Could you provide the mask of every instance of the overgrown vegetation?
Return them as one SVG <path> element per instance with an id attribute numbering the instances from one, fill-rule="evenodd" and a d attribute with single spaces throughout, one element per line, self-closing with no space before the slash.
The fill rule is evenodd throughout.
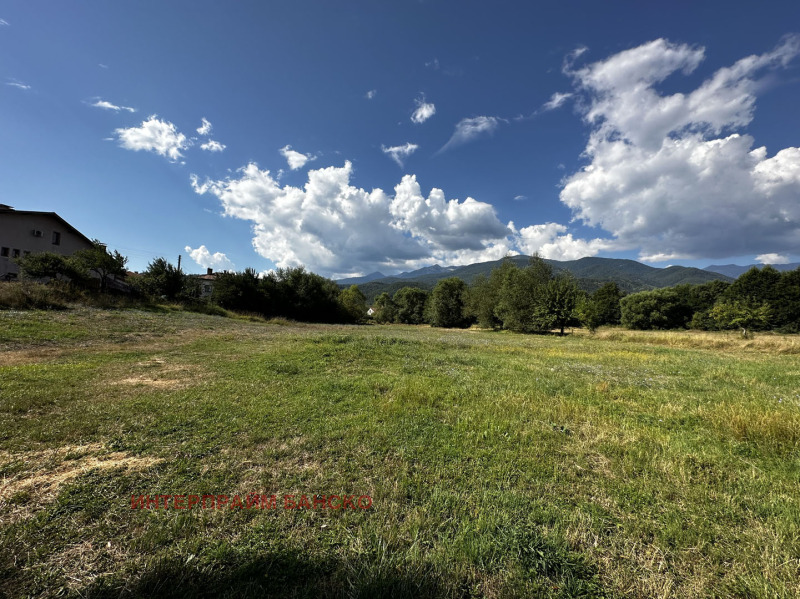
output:
<path id="1" fill-rule="evenodd" d="M 181 311 L 109 311 L 80 308 L 69 311 L 0 311 L 0 595 L 31 597 L 240 596 L 304 597 L 719 597 L 786 598 L 800 596 L 797 482 L 800 471 L 800 350 L 793 336 L 765 335 L 746 341 L 734 333 L 626 331 L 618 328 L 562 337 L 408 326 L 360 327 L 210 317 Z M 249 494 L 370 495 L 370 510 L 200 509 L 131 509 L 131 495 Z"/>
<path id="2" fill-rule="evenodd" d="M 745 338 L 757 331 L 800 332 L 800 270 L 780 272 L 771 267 L 753 268 L 731 284 L 717 280 L 697 285 L 686 284 L 625 295 L 617 284 L 609 281 L 590 294 L 580 289 L 576 280 L 567 272 L 555 272 L 549 263 L 534 254 L 526 267 L 519 267 L 519 260 L 506 259 L 487 276 L 478 273 L 469 286 L 457 276 L 439 280 L 431 292 L 414 287 L 402 287 L 391 296 L 385 292 L 378 296 L 371 307 L 371 321 L 380 324 L 428 324 L 442 328 L 465 328 L 476 324 L 482 328 L 527 333 L 547 333 L 555 329 L 563 336 L 567 327 L 584 326 L 592 333 L 602 326 L 619 324 L 634 330 L 696 329 L 701 330 L 739 330 Z M 303 267 L 279 269 L 262 276 L 254 270 L 216 273 L 211 297 L 202 296 L 197 276 L 184 274 L 161 257 L 151 262 L 145 272 L 127 281 L 138 299 L 150 304 L 162 301 L 182 304 L 186 309 L 211 314 L 224 314 L 228 311 L 308 322 L 361 324 L 367 321 L 367 299 L 356 284 L 342 290 L 334 281 L 306 271 Z M 103 295 L 110 281 L 123 277 L 126 258 L 96 242 L 95 247 L 67 258 L 54 254 L 35 254 L 19 260 L 23 275 L 28 279 L 48 278 L 54 283 L 52 292 L 33 286 L 0 292 L 0 307 L 23 309 L 66 307 L 71 296 L 75 302 L 84 301 L 93 289 Z"/>

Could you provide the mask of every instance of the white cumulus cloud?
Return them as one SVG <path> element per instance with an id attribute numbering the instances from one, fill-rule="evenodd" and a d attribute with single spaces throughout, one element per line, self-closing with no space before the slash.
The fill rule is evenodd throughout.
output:
<path id="1" fill-rule="evenodd" d="M 202 245 L 193 250 L 190 246 L 186 246 L 185 249 L 196 263 L 204 268 L 212 268 L 216 270 L 234 270 L 236 266 L 227 257 L 224 253 L 218 252 L 211 254 L 205 245 Z"/>
<path id="2" fill-rule="evenodd" d="M 158 119 L 157 115 L 152 115 L 138 127 L 124 128 L 119 128 L 114 131 L 121 147 L 135 151 L 150 151 L 165 157 L 174 162 L 184 156 L 180 153 L 191 145 L 191 141 L 178 131 L 176 126 L 169 122 Z"/>
<path id="3" fill-rule="evenodd" d="M 438 262 L 454 264 L 502 256 L 510 250 L 509 241 L 510 229 L 499 221 L 492 206 L 469 198 L 465 201 L 447 200 L 441 190 L 434 189 L 425 197 L 413 175 L 405 175 L 395 189 L 393 198 L 379 188 L 369 191 L 351 185 L 352 164 L 346 161 L 344 166 L 322 168 L 308 172 L 308 180 L 303 187 L 283 186 L 267 171 L 252 163 L 238 170 L 235 176 L 226 179 L 201 181 L 193 175 L 192 185 L 197 194 L 209 193 L 220 199 L 225 215 L 249 221 L 253 224 L 253 244 L 256 251 L 280 267 L 305 265 L 312 270 L 329 276 L 386 269 L 412 269 Z"/>
<path id="4" fill-rule="evenodd" d="M 415 100 L 416 108 L 411 117 L 412 122 L 419 124 L 423 123 L 433 116 L 436 111 L 435 104 L 426 102 L 424 95 Z"/>
<path id="5" fill-rule="evenodd" d="M 370 100 L 374 98 L 377 94 L 377 89 L 373 89 L 368 91 L 365 95 L 366 99 Z"/>
<path id="6" fill-rule="evenodd" d="M 791 262 L 788 256 L 783 255 L 775 253 L 769 253 L 765 254 L 757 255 L 756 260 L 762 264 L 787 264 Z"/>
<path id="7" fill-rule="evenodd" d="M 98 98 L 94 102 L 90 104 L 93 107 L 95 107 L 116 112 L 124 111 L 131 112 L 131 113 L 136 112 L 135 108 L 124 106 L 119 106 L 107 101 Z"/>
<path id="8" fill-rule="evenodd" d="M 201 120 L 201 126 L 198 128 L 196 130 L 199 135 L 206 136 L 210 135 L 212 129 L 212 125 L 210 121 L 209 122 L 204 116 Z"/>
<path id="9" fill-rule="evenodd" d="M 215 140 L 209 140 L 199 146 L 203 150 L 213 152 L 222 152 L 227 146 Z"/>
<path id="10" fill-rule="evenodd" d="M 402 168 L 404 164 L 404 160 L 418 149 L 419 145 L 408 142 L 406 144 L 397 146 L 387 147 L 382 145 L 382 151 L 398 164 Z"/>
<path id="11" fill-rule="evenodd" d="M 587 240 L 573 238 L 572 233 L 566 233 L 567 226 L 556 223 L 544 223 L 521 228 L 516 235 L 516 245 L 523 254 L 532 255 L 536 253 L 543 258 L 558 260 L 575 260 L 583 257 L 592 256 L 609 247 L 609 241 L 601 239 Z"/>
<path id="12" fill-rule="evenodd" d="M 304 154 L 291 149 L 291 145 L 287 145 L 279 150 L 281 154 L 286 160 L 291 170 L 296 170 L 302 168 L 307 162 L 315 160 L 316 156 L 309 154 Z"/>
<path id="13" fill-rule="evenodd" d="M 767 72 L 787 66 L 800 52 L 800 38 L 789 36 L 769 53 L 749 56 L 716 71 L 695 89 L 682 93 L 663 94 L 657 86 L 669 76 L 692 73 L 705 58 L 704 48 L 656 40 L 567 73 L 575 79 L 576 91 L 583 96 L 584 118 L 592 130 L 584 153 L 590 164 L 566 178 L 559 199 L 573 211 L 574 217 L 613 234 L 616 249 L 639 248 L 641 259 L 654 261 L 684 258 L 715 258 L 772 252 L 790 253 L 800 246 L 800 149 L 790 146 L 769 157 L 766 147 L 756 147 L 752 136 L 736 132 L 753 120 L 759 81 Z"/>

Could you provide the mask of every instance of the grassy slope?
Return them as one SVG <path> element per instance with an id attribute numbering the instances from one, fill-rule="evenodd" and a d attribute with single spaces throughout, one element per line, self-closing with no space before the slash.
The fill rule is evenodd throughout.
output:
<path id="1" fill-rule="evenodd" d="M 0 313 L 0 593 L 49 597 L 61 589 L 76 596 L 283 596 L 449 596 L 793 597 L 800 595 L 800 449 L 800 358 L 790 337 L 744 348 L 722 336 L 611 335 L 558 338 L 407 327 L 345 327 L 258 323 L 181 313 L 100 312 L 91 310 L 56 313 Z M 130 494 L 250 493 L 369 494 L 375 503 L 369 511 L 130 510 Z"/>

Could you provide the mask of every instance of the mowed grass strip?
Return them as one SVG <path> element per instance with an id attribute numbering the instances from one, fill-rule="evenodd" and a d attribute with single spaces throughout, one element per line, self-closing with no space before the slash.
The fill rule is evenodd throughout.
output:
<path id="1" fill-rule="evenodd" d="M 564 597 L 796 597 L 800 591 L 800 355 L 784 350 L 794 339 L 744 347 L 704 336 L 696 348 L 687 340 L 665 343 L 663 335 L 568 336 L 564 338 L 396 326 L 348 327 L 255 322 L 185 313 L 81 310 L 55 313 L 0 313 L 0 532 L 0 592 L 13 596 L 65 596 Z M 249 494 L 277 495 L 276 509 L 131 509 L 131 495 Z M 283 495 L 369 495 L 370 509 L 284 509 Z"/>

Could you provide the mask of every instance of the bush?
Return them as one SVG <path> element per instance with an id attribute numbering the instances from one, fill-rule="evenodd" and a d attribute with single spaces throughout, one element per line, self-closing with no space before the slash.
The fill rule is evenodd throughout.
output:
<path id="1" fill-rule="evenodd" d="M 35 309 L 45 310 L 52 309 L 67 309 L 69 303 L 72 299 L 63 287 L 55 285 L 51 286 L 35 282 L 24 281 L 20 282 L 0 282 L 0 309 L 26 310 Z"/>

